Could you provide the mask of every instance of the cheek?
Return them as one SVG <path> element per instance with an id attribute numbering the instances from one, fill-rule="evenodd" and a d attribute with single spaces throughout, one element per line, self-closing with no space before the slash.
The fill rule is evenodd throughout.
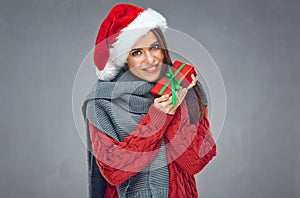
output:
<path id="1" fill-rule="evenodd" d="M 155 54 L 157 58 L 159 58 L 161 61 L 164 57 L 164 55 L 162 50 L 158 50 Z"/>
<path id="2" fill-rule="evenodd" d="M 131 69 L 139 65 L 140 64 L 140 60 L 139 59 L 135 57 L 132 57 L 127 60 L 128 65 L 128 69 Z"/>

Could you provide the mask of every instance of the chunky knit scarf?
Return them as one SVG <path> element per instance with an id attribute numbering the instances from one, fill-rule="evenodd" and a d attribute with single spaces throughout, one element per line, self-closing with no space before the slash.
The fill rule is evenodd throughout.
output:
<path id="1" fill-rule="evenodd" d="M 130 71 L 122 69 L 114 81 L 98 81 L 85 99 L 82 109 L 86 123 L 89 121 L 96 127 L 109 136 L 118 141 L 123 141 L 135 128 L 137 124 L 147 113 L 151 104 L 154 99 L 150 92 L 155 83 L 146 82 L 133 75 Z M 169 174 L 167 165 L 166 154 L 164 148 L 164 141 L 162 140 L 161 148 L 158 153 L 155 159 L 143 170 L 119 186 L 117 187 L 119 198 L 124 197 L 168 197 L 168 185 Z M 89 196 L 92 198 L 98 198 L 104 196 L 106 186 L 106 182 L 99 171 L 97 166 L 95 157 L 92 154 L 91 140 L 89 136 L 88 125 L 87 128 L 88 158 Z M 135 189 L 139 189 L 138 193 Z"/>

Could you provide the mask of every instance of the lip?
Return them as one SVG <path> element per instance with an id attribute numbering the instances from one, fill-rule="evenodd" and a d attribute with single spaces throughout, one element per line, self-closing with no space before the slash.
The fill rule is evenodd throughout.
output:
<path id="1" fill-rule="evenodd" d="M 143 67 L 143 71 L 144 71 L 150 74 L 155 73 L 158 69 L 158 64 L 154 64 L 156 65 L 152 65 L 148 67 L 144 68 Z"/>

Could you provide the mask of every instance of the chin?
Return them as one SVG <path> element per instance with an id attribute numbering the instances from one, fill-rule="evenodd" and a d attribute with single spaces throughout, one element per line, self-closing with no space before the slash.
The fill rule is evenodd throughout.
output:
<path id="1" fill-rule="evenodd" d="M 143 79 L 149 82 L 155 82 L 158 78 L 159 77 L 148 78 L 150 77 L 146 78 Z"/>

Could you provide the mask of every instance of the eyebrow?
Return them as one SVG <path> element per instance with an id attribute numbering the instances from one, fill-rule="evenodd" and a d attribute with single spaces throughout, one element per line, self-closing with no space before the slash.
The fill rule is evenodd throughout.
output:
<path id="1" fill-rule="evenodd" d="M 135 49 L 131 49 L 130 52 L 136 50 L 142 50 L 144 48 L 133 48 Z M 156 41 L 149 45 L 151 46 L 155 44 L 159 44 L 158 40 Z"/>

